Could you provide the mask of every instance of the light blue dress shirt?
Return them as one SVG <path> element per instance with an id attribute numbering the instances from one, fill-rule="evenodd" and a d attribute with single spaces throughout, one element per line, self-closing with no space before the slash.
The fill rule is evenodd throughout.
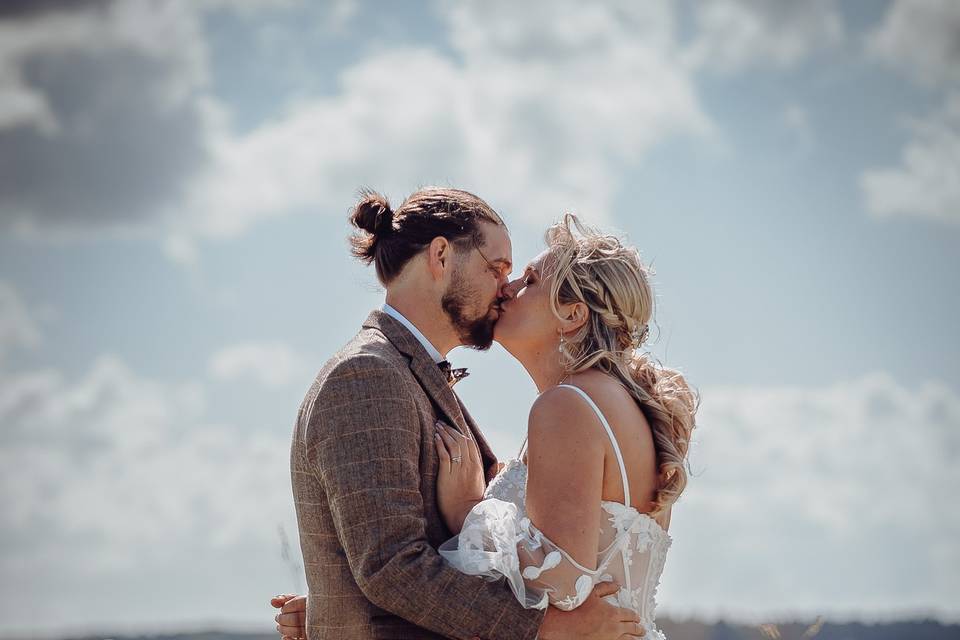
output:
<path id="1" fill-rule="evenodd" d="M 418 340 L 435 361 L 438 363 L 444 360 L 443 356 L 423 334 L 420 330 L 398 311 L 390 305 L 385 303 L 382 308 L 382 311 L 395 319 L 405 326 Z"/>

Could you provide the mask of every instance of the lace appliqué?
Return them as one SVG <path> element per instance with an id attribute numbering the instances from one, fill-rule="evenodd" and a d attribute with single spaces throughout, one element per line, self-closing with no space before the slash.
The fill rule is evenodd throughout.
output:
<path id="1" fill-rule="evenodd" d="M 616 594 L 606 598 L 610 602 L 637 612 L 649 638 L 663 640 L 663 635 L 655 626 L 656 591 L 672 539 L 651 517 L 623 504 L 603 500 L 599 506 L 602 510 L 600 540 L 596 568 L 592 570 L 580 564 L 533 525 L 525 513 L 526 466 L 520 460 L 511 460 L 489 484 L 483 501 L 477 504 L 465 520 L 461 533 L 441 546 L 440 553 L 449 563 L 463 572 L 493 580 L 505 576 L 516 597 L 525 607 L 543 609 L 549 604 L 565 610 L 576 608 L 587 598 L 596 584 L 602 582 L 615 582 L 622 587 Z"/>

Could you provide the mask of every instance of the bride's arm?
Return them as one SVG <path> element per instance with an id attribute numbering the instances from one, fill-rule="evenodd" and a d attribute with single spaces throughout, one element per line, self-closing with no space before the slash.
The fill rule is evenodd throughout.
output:
<path id="1" fill-rule="evenodd" d="M 525 499 L 526 517 L 511 503 L 496 499 L 475 500 L 482 482 L 479 462 L 464 453 L 468 448 L 463 436 L 441 428 L 439 441 L 438 500 L 452 531 L 460 533 L 440 546 L 440 554 L 457 569 L 470 575 L 505 576 L 518 599 L 526 608 L 543 608 L 550 604 L 565 610 L 577 608 L 586 600 L 595 584 L 603 579 L 596 566 L 600 534 L 602 488 L 605 450 L 601 428 L 589 406 L 574 395 L 551 389 L 540 396 L 531 409 L 528 428 L 528 474 Z M 461 463 L 452 464 L 452 457 L 460 455 Z"/>
<path id="2" fill-rule="evenodd" d="M 588 569 L 595 570 L 600 534 L 600 506 L 602 494 L 605 449 L 595 414 L 587 404 L 574 394 L 555 388 L 542 393 L 531 409 L 528 427 L 528 469 L 526 507 L 531 523 L 553 543 L 579 564 Z M 565 558 L 556 568 L 543 574 L 543 578 L 555 583 L 571 582 L 570 589 L 582 572 Z"/>

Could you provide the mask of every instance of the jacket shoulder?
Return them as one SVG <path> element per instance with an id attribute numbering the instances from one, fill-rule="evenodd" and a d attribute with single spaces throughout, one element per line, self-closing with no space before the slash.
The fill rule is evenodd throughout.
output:
<path id="1" fill-rule="evenodd" d="M 411 377 L 408 358 L 397 350 L 395 346 L 377 329 L 365 328 L 326 362 L 318 374 L 305 399 L 305 404 L 313 404 L 318 396 L 347 395 L 357 398 L 373 398 L 387 394 L 396 395 L 401 389 L 405 392 Z"/>
<path id="2" fill-rule="evenodd" d="M 366 328 L 361 331 L 332 357 L 326 363 L 318 376 L 318 380 L 366 371 L 372 372 L 381 369 L 391 369 L 398 372 L 409 368 L 408 361 L 381 332 L 375 329 Z"/>

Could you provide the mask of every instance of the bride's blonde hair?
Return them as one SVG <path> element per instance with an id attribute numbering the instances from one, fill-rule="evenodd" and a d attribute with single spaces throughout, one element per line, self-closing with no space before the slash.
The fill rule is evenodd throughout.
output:
<path id="1" fill-rule="evenodd" d="M 567 373 L 572 374 L 592 368 L 603 371 L 619 380 L 637 402 L 651 426 L 657 456 L 658 486 L 651 515 L 659 514 L 677 500 L 687 485 L 686 461 L 700 398 L 678 371 L 665 368 L 654 362 L 649 354 L 640 350 L 653 314 L 654 294 L 649 281 L 652 270 L 644 266 L 636 249 L 624 246 L 619 239 L 583 225 L 575 215 L 566 214 L 562 221 L 547 229 L 545 240 L 554 259 L 550 300 L 553 313 L 560 319 L 559 305 L 581 302 L 587 305 L 589 312 L 587 322 L 571 336 L 564 336 L 560 348 L 561 360 Z"/>

